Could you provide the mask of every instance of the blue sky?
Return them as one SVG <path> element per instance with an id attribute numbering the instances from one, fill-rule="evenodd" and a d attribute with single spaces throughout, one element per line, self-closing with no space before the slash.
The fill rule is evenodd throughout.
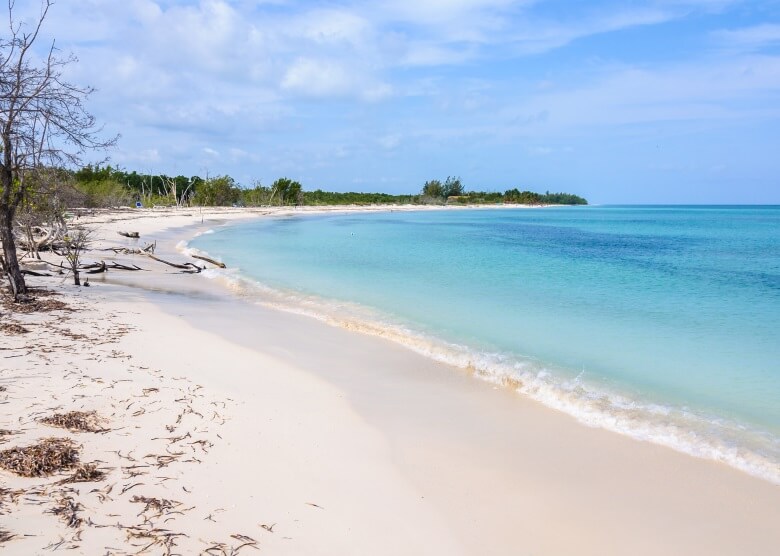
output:
<path id="1" fill-rule="evenodd" d="M 89 106 L 110 133 L 121 133 L 120 145 L 110 153 L 112 163 L 148 173 L 231 175 L 244 185 L 285 176 L 300 180 L 307 189 L 417 192 L 425 180 L 459 174 L 469 189 L 504 190 L 512 187 L 581 193 L 594 203 L 780 203 L 780 1 L 681 0 L 611 1 L 410 0 L 347 2 L 313 2 L 274 0 L 59 0 L 52 9 L 45 35 L 80 59 L 68 69 L 70 81 L 97 87 Z"/>

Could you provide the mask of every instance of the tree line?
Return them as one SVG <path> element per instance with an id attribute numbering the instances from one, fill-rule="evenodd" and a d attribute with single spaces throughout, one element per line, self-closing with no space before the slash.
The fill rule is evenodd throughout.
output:
<path id="1" fill-rule="evenodd" d="M 459 177 L 448 176 L 444 182 L 436 179 L 425 182 L 420 195 L 421 202 L 456 204 L 483 204 L 502 203 L 532 205 L 588 205 L 587 200 L 580 196 L 568 193 L 552 193 L 548 191 L 543 194 L 527 190 L 520 191 L 516 188 L 508 189 L 502 193 L 497 191 L 467 191 Z"/>
<path id="2" fill-rule="evenodd" d="M 300 182 L 284 177 L 278 179 L 268 186 L 256 183 L 249 187 L 242 187 L 228 175 L 203 178 L 199 176 L 169 176 L 162 174 L 142 174 L 105 166 L 88 165 L 75 172 L 60 171 L 60 179 L 71 187 L 72 191 L 67 197 L 69 206 L 97 207 L 110 207 L 132 205 L 139 201 L 143 206 L 299 206 L 391 204 L 477 204 L 510 203 L 533 205 L 584 205 L 588 202 L 580 196 L 567 193 L 541 193 L 513 188 L 503 192 L 493 191 L 466 190 L 460 178 L 450 176 L 443 181 L 435 179 L 426 181 L 418 194 L 392 194 L 376 192 L 335 192 L 318 189 L 306 192 Z"/>

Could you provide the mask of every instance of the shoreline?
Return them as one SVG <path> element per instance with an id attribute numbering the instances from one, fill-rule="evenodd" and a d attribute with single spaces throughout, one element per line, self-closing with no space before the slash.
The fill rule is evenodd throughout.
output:
<path id="1" fill-rule="evenodd" d="M 161 270 L 141 277 L 90 277 L 95 288 L 87 292 L 64 286 L 62 296 L 119 312 L 136 327 L 117 341 L 133 361 L 153 363 L 166 387 L 174 377 L 185 376 L 230 408 L 233 436 L 222 442 L 214 437 L 207 462 L 181 472 L 175 481 L 187 480 L 209 498 L 231 493 L 239 510 L 256 516 L 259 505 L 290 518 L 269 532 L 237 511 L 226 511 L 245 534 L 280 553 L 332 554 L 337 553 L 546 554 L 693 553 L 767 553 L 780 541 L 775 525 L 780 515 L 780 494 L 776 486 L 719 464 L 579 424 L 570 417 L 477 380 L 384 340 L 365 337 L 302 317 L 263 309 L 211 292 L 202 279 Z M 169 243 L 194 230 L 198 215 L 191 214 L 184 228 L 148 217 L 142 237 L 170 235 Z M 130 245 L 110 235 L 128 222 L 117 218 L 101 224 L 105 243 Z M 210 218 L 233 214 L 229 219 L 251 217 L 256 211 L 213 211 Z M 320 495 L 303 503 L 304 486 Z M 242 434 L 250 437 L 265 449 L 240 442 Z M 24 540 L 15 539 L 3 546 L 13 552 Z M 198 527 L 198 521 L 182 520 L 182 527 Z M 150 341 L 166 349 L 149 353 Z M 278 533 L 296 531 L 288 542 Z M 218 484 L 211 484 L 215 470 L 219 471 Z M 94 540 L 90 528 L 83 538 Z M 162 482 L 166 491 L 174 480 Z"/>

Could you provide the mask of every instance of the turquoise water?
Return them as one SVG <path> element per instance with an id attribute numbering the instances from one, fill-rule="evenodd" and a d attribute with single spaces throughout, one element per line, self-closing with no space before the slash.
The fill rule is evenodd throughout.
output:
<path id="1" fill-rule="evenodd" d="M 473 370 L 479 377 L 510 384 L 541 402 L 574 415 L 583 422 L 664 444 L 696 455 L 718 459 L 774 481 L 780 479 L 780 207 L 569 207 L 561 208 L 361 213 L 268 218 L 217 229 L 192 241 L 191 246 L 221 257 L 241 274 L 219 273 L 263 301 L 318 316 L 331 322 L 391 338 L 428 355 Z"/>

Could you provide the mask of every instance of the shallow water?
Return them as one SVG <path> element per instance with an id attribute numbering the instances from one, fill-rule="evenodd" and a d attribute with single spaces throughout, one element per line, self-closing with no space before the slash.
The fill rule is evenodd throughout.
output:
<path id="1" fill-rule="evenodd" d="M 697 455 L 718 459 L 774 481 L 780 481 L 780 294 L 780 207 L 567 207 L 563 208 L 364 213 L 263 219 L 221 228 L 192 240 L 191 246 L 221 257 L 236 271 L 214 273 L 261 301 L 314 315 L 332 323 L 387 337 L 435 358 L 469 368 L 485 379 L 507 383 L 550 406 L 569 412 L 582 421 L 664 444 Z"/>

